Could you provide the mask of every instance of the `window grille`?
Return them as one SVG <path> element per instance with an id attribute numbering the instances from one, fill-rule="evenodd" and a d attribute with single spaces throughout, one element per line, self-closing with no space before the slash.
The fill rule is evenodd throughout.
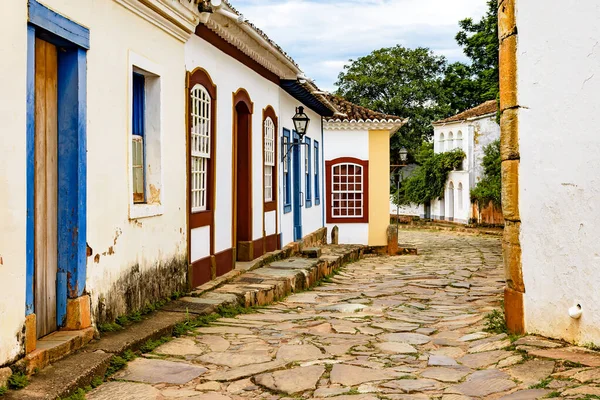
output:
<path id="1" fill-rule="evenodd" d="M 133 195 L 134 203 L 143 203 L 145 200 L 145 193 L 144 186 L 145 188 L 144 171 L 144 152 L 143 137 L 139 135 L 132 135 L 132 159 L 133 181 Z"/>
<path id="2" fill-rule="evenodd" d="M 332 166 L 332 218 L 361 218 L 363 215 L 363 206 L 364 202 L 363 195 L 363 169 L 360 165 L 348 163 L 338 164 Z"/>
<path id="3" fill-rule="evenodd" d="M 191 120 L 191 130 L 190 134 L 191 146 L 191 204 L 192 212 L 207 211 L 208 165 L 211 156 L 211 98 L 207 90 L 201 84 L 196 84 L 191 91 L 191 102 L 190 106 Z"/>
<path id="4" fill-rule="evenodd" d="M 264 171 L 264 191 L 265 201 L 269 202 L 274 200 L 273 192 L 273 169 L 275 165 L 275 125 L 273 121 L 270 117 L 266 117 L 264 124 L 264 158 L 265 162 Z"/>

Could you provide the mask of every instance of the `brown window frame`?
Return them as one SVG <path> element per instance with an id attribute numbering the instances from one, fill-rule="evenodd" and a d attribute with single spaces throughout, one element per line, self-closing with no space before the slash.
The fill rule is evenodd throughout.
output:
<path id="1" fill-rule="evenodd" d="M 208 72 L 201 68 L 198 68 L 189 74 L 187 96 L 187 138 L 188 187 L 187 191 L 188 203 L 188 212 L 190 216 L 190 229 L 212 225 L 214 217 L 215 196 L 216 150 L 216 141 L 217 137 L 216 130 L 217 102 L 217 87 L 213 82 Z M 196 84 L 202 85 L 207 91 L 211 98 L 211 108 L 210 112 L 211 122 L 211 135 L 210 139 L 211 155 L 207 164 L 206 207 L 205 211 L 192 212 L 191 205 L 191 150 L 190 131 L 192 122 L 191 107 L 191 91 Z"/>
<path id="2" fill-rule="evenodd" d="M 264 212 L 277 211 L 278 191 L 278 176 L 277 172 L 278 162 L 278 118 L 273 107 L 269 105 L 263 110 L 262 127 L 262 142 L 263 164 L 263 192 Z M 265 173 L 265 148 L 264 144 L 265 128 L 265 123 L 267 118 L 271 118 L 275 126 L 274 139 L 274 150 L 275 164 L 272 170 L 272 200 L 267 202 L 265 199 L 265 183 L 264 179 Z"/>
<path id="3" fill-rule="evenodd" d="M 326 223 L 369 223 L 369 164 L 368 160 L 362 160 L 350 157 L 336 158 L 338 159 L 328 160 L 325 162 L 326 184 Z M 349 163 L 356 164 L 362 167 L 362 194 L 363 198 L 362 203 L 362 217 L 354 218 L 334 217 L 332 210 L 333 197 L 332 183 L 333 167 L 339 164 L 346 164 Z"/>

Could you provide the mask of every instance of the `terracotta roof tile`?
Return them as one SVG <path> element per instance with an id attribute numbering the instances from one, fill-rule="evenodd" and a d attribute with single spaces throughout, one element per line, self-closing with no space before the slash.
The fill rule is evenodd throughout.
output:
<path id="1" fill-rule="evenodd" d="M 488 114 L 495 113 L 498 108 L 496 100 L 491 100 L 483 103 L 475 107 L 462 112 L 453 116 L 434 122 L 434 124 L 439 124 L 453 122 L 463 121 L 468 119 L 477 117 Z"/>
<path id="2" fill-rule="evenodd" d="M 335 107 L 340 112 L 346 116 L 336 115 L 326 118 L 326 120 L 331 121 L 341 120 L 344 121 L 365 121 L 369 120 L 374 121 L 387 121 L 391 120 L 396 121 L 402 121 L 403 119 L 399 117 L 382 113 L 368 109 L 368 108 L 357 105 L 346 100 L 341 97 L 329 94 L 325 96 Z"/>

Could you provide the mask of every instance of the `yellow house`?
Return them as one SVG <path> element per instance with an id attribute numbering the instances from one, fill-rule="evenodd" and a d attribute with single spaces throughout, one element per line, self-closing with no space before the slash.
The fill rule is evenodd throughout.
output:
<path id="1" fill-rule="evenodd" d="M 324 140 L 323 151 L 325 163 L 325 196 L 326 200 L 325 215 L 326 225 L 330 231 L 336 224 L 339 229 L 339 243 L 365 244 L 371 246 L 386 246 L 388 242 L 386 232 L 389 225 L 390 138 L 406 123 L 405 119 L 377 112 L 352 103 L 340 97 L 329 95 L 329 100 L 338 111 L 335 115 L 324 119 Z"/>

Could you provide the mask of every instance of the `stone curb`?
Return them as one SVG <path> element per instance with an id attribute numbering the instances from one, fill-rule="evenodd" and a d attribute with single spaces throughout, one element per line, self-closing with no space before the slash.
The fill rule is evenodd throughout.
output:
<path id="1" fill-rule="evenodd" d="M 262 259 L 262 267 L 257 267 L 251 271 L 230 277 L 214 290 L 202 292 L 199 296 L 183 298 L 168 304 L 160 311 L 156 312 L 143 321 L 130 326 L 119 332 L 107 334 L 100 339 L 85 346 L 79 353 L 69 356 L 34 376 L 30 385 L 23 390 L 10 392 L 4 397 L 8 400 L 40 399 L 53 400 L 73 394 L 78 388 L 88 385 L 95 376 L 104 377 L 110 358 L 128 350 L 137 351 L 149 340 L 156 340 L 164 336 L 171 336 L 174 326 L 189 319 L 191 313 L 195 316 L 208 315 L 214 312 L 221 306 L 237 304 L 243 307 L 262 306 L 278 301 L 295 292 L 308 289 L 346 264 L 357 261 L 364 255 L 365 247 L 357 245 L 326 246 L 323 250 L 323 255 L 317 259 L 298 258 L 288 259 L 281 259 L 278 251 L 274 258 L 265 258 L 280 261 L 271 261 L 267 266 Z M 61 382 L 53 386 L 51 382 Z"/>
<path id="2" fill-rule="evenodd" d="M 471 228 L 458 226 L 454 227 L 445 226 L 427 225 L 400 225 L 399 228 L 401 230 L 422 230 L 445 231 L 465 233 L 476 235 L 503 236 L 503 230 L 501 229 L 494 230 L 478 228 Z"/>

